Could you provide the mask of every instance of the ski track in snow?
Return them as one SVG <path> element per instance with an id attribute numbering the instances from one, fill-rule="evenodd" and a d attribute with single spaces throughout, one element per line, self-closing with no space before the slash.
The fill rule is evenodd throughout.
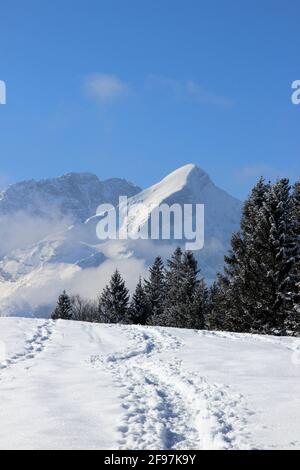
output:
<path id="1" fill-rule="evenodd" d="M 247 408 L 241 395 L 233 393 L 228 386 L 208 383 L 206 379 L 195 373 L 184 370 L 182 363 L 175 355 L 184 344 L 178 339 L 164 329 L 138 326 L 123 327 L 129 338 L 129 348 L 122 352 L 105 356 L 93 356 L 90 361 L 94 367 L 104 367 L 113 375 L 116 385 L 123 389 L 120 398 L 124 412 L 123 418 L 118 427 L 119 438 L 118 443 L 120 449 L 218 449 L 252 449 L 251 438 L 245 429 L 247 415 L 252 414 Z M 160 352 L 170 352 L 172 359 L 163 361 L 160 356 Z"/>
<path id="2" fill-rule="evenodd" d="M 11 366 L 27 360 L 34 360 L 38 354 L 39 354 L 44 350 L 47 343 L 51 336 L 53 331 L 54 321 L 48 320 L 38 326 L 36 331 L 31 338 L 25 341 L 25 347 L 23 351 L 14 355 L 6 360 L 0 363 L 0 371 L 5 369 Z"/>

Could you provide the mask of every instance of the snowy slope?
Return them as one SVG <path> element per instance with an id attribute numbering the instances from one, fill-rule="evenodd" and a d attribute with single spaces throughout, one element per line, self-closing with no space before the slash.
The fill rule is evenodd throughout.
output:
<path id="1" fill-rule="evenodd" d="M 158 183 L 129 198 L 128 203 L 129 216 L 120 228 L 120 234 L 128 232 L 134 236 L 147 225 L 153 210 L 163 204 L 173 205 L 177 204 L 182 207 L 186 204 L 203 204 L 205 208 L 205 239 L 204 248 L 196 253 L 201 265 L 202 273 L 207 279 L 214 279 L 216 272 L 222 270 L 224 255 L 228 248 L 230 239 L 234 231 L 238 230 L 240 219 L 242 203 L 214 185 L 211 179 L 203 170 L 192 164 L 188 164 L 174 171 Z M 123 253 L 133 254 L 134 256 L 144 258 L 147 264 L 152 262 L 154 257 L 158 254 L 162 255 L 171 253 L 178 244 L 185 246 L 185 239 L 180 242 L 176 240 L 168 241 L 164 240 L 150 241 L 130 239 L 119 243 L 119 250 Z M 85 222 L 85 229 L 88 236 L 86 243 L 97 244 L 96 227 L 102 215 L 96 215 Z M 119 210 L 124 213 L 122 205 Z M 89 238 L 92 233 L 95 239 Z M 81 236 L 85 235 L 81 231 Z"/>
<path id="2" fill-rule="evenodd" d="M 105 325 L 59 321 L 0 318 L 0 329 L 0 448 L 19 449 L 77 449 L 82 448 L 105 449 L 300 449 L 300 339 L 170 329 L 151 327 Z"/>
<path id="3" fill-rule="evenodd" d="M 186 204 L 203 204 L 205 209 L 205 229 L 204 233 L 205 239 L 204 248 L 198 252 L 198 256 L 204 276 L 209 279 L 214 279 L 216 272 L 222 270 L 224 254 L 227 250 L 232 233 L 238 229 L 240 220 L 241 209 L 242 203 L 214 185 L 214 184 L 206 172 L 191 163 L 180 168 L 173 172 L 157 184 L 137 194 L 130 199 L 129 210 L 135 214 L 134 220 L 129 221 L 130 229 L 134 234 L 139 231 L 147 222 L 152 210 L 162 204 L 167 204 L 171 206 L 178 203 L 182 208 Z M 174 241 L 173 244 L 178 244 L 178 241 Z"/>

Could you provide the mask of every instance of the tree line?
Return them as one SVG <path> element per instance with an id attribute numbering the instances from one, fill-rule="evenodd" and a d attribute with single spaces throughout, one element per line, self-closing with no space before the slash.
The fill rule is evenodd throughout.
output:
<path id="1" fill-rule="evenodd" d="M 199 329 L 204 328 L 205 320 L 208 311 L 209 291 L 203 279 L 199 278 L 198 264 L 192 252 L 184 252 L 178 246 L 165 267 L 161 257 L 157 256 L 149 271 L 149 278 L 144 280 L 140 278 L 131 299 L 127 286 L 119 271 L 115 271 L 109 282 L 96 301 L 92 302 L 83 299 L 79 296 L 70 297 L 65 291 L 59 296 L 58 303 L 52 315 L 52 319 L 67 319 L 105 323 L 135 324 L 193 328 Z"/>
<path id="2" fill-rule="evenodd" d="M 140 279 L 131 298 L 121 274 L 116 270 L 97 300 L 93 302 L 84 300 L 77 296 L 70 297 L 63 291 L 52 315 L 53 320 L 59 318 L 95 322 L 152 325 L 187 328 L 284 335 L 300 335 L 300 181 L 291 188 L 288 179 L 282 179 L 272 184 L 261 178 L 255 186 L 244 204 L 239 231 L 232 236 L 230 252 L 225 256 L 224 272 L 218 274 L 214 283 L 208 287 L 200 274 L 200 269 L 193 253 L 177 247 L 165 266 L 161 257 L 157 257 L 149 270 L 149 278 L 144 280 Z"/>

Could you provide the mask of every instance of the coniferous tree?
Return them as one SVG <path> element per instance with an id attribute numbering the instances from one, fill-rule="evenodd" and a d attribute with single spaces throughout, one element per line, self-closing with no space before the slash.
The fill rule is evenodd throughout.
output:
<path id="1" fill-rule="evenodd" d="M 189 251 L 183 253 L 181 267 L 180 265 L 181 275 L 181 279 L 178 290 L 178 303 L 175 308 L 181 311 L 179 315 L 178 322 L 182 327 L 189 328 L 202 329 L 204 326 L 204 319 L 207 312 L 207 306 L 208 294 L 204 279 L 199 280 L 198 277 L 199 273 L 198 264 L 193 253 Z"/>
<path id="2" fill-rule="evenodd" d="M 294 233 L 296 242 L 298 249 L 295 267 L 296 273 L 297 284 L 298 290 L 293 300 L 294 306 L 293 313 L 287 323 L 293 322 L 293 325 L 288 325 L 288 329 L 292 328 L 299 336 L 300 334 L 300 181 L 295 183 L 293 188 L 292 199 L 292 206 L 294 221 Z"/>
<path id="3" fill-rule="evenodd" d="M 182 266 L 183 253 L 181 248 L 177 247 L 171 257 L 167 262 L 167 268 L 165 276 L 166 282 L 165 281 L 166 291 L 163 312 L 160 325 L 174 327 L 182 327 L 182 319 L 186 313 L 182 311 L 181 295 L 182 295 L 181 287 L 183 279 L 183 264 Z"/>
<path id="4" fill-rule="evenodd" d="M 294 230 L 298 241 L 300 242 L 300 181 L 296 182 L 293 188 L 292 199 L 292 209 L 294 221 Z"/>
<path id="5" fill-rule="evenodd" d="M 126 323 L 128 311 L 129 296 L 129 292 L 126 287 L 125 282 L 122 278 L 118 270 L 116 270 L 114 274 L 113 274 L 109 283 L 104 289 L 100 297 L 99 302 L 99 315 L 103 322 L 110 323 Z"/>
<path id="6" fill-rule="evenodd" d="M 205 283 L 204 279 L 201 279 L 195 289 L 193 298 L 192 313 L 190 316 L 191 322 L 191 328 L 200 329 L 206 328 L 207 317 L 209 310 L 209 291 Z M 186 326 L 189 327 L 189 325 Z"/>
<path id="7" fill-rule="evenodd" d="M 51 318 L 55 320 L 60 319 L 68 320 L 72 319 L 72 305 L 70 297 L 67 294 L 65 290 L 64 290 L 62 294 L 59 297 L 56 308 L 55 309 L 51 316 Z"/>
<path id="8" fill-rule="evenodd" d="M 226 295 L 222 289 L 223 283 L 219 280 L 220 274 L 217 279 L 211 286 L 209 290 L 208 296 L 207 309 L 207 314 L 205 318 L 205 325 L 206 329 L 211 330 L 226 330 L 226 314 L 225 316 L 227 306 Z"/>
<path id="9" fill-rule="evenodd" d="M 222 327 L 226 330 L 239 331 L 256 331 L 258 327 L 257 323 L 261 323 L 260 312 L 263 302 L 259 295 L 259 288 L 261 281 L 265 274 L 263 271 L 264 266 L 262 262 L 260 242 L 257 232 L 257 228 L 261 215 L 261 211 L 267 194 L 270 189 L 270 185 L 261 178 L 254 188 L 244 205 L 241 222 L 241 227 L 239 232 L 233 234 L 231 241 L 231 249 L 228 255 L 225 256 L 225 262 L 224 273 L 218 276 L 216 285 L 217 291 L 214 305 L 210 307 L 213 314 L 212 320 L 216 326 Z M 216 319 L 216 315 L 220 315 L 220 319 Z"/>
<path id="10" fill-rule="evenodd" d="M 203 279 L 199 281 L 198 276 L 199 273 L 197 260 L 195 258 L 193 253 L 189 251 L 183 253 L 179 246 L 173 254 L 171 258 L 168 262 L 168 268 L 166 274 L 166 293 L 165 306 L 163 320 L 163 324 L 167 326 L 187 328 L 197 328 L 199 329 L 204 327 L 204 320 L 207 310 L 208 293 Z"/>
<path id="11" fill-rule="evenodd" d="M 291 202 L 292 207 L 293 231 L 292 235 L 294 239 L 295 246 L 293 271 L 290 278 L 296 287 L 290 289 L 290 298 L 289 307 L 287 311 L 287 316 L 285 324 L 287 334 L 292 335 L 300 335 L 300 183 L 299 181 L 295 183 L 293 188 Z"/>
<path id="12" fill-rule="evenodd" d="M 264 255 L 267 271 L 266 279 L 264 283 L 265 288 L 264 291 L 265 298 L 268 302 L 267 311 L 267 328 L 268 332 L 273 333 L 285 334 L 289 323 L 288 318 L 293 315 L 294 299 L 297 294 L 297 262 L 299 249 L 299 245 L 296 241 L 294 230 L 295 229 L 292 200 L 290 193 L 289 181 L 286 179 L 280 179 L 270 190 L 263 206 L 262 215 L 258 228 L 263 233 L 268 233 L 268 238 Z"/>
<path id="13" fill-rule="evenodd" d="M 140 277 L 131 301 L 127 316 L 127 322 L 131 324 L 139 324 L 143 325 L 147 324 L 150 313 L 150 307 L 146 293 L 142 283 L 142 281 Z"/>
<path id="14" fill-rule="evenodd" d="M 281 334 L 286 332 L 289 317 L 293 315 L 293 302 L 297 277 L 296 273 L 297 247 L 294 234 L 294 219 L 292 213 L 292 206 L 289 183 L 287 179 L 282 179 L 273 185 L 267 184 L 261 179 L 255 187 L 245 204 L 241 222 L 241 231 L 232 237 L 231 246 L 231 252 L 225 258 L 226 265 L 224 275 L 219 276 L 219 292 L 223 293 L 223 298 L 218 299 L 225 312 L 224 328 L 236 331 L 240 331 Z"/>
<path id="15" fill-rule="evenodd" d="M 164 312 L 165 290 L 165 274 L 164 265 L 162 259 L 158 255 L 149 270 L 149 279 L 145 280 L 144 287 L 145 292 L 150 311 L 147 321 L 148 324 L 157 325 L 161 325 L 162 317 Z"/>
<path id="16" fill-rule="evenodd" d="M 184 297 L 182 301 L 193 299 L 198 283 L 198 276 L 199 272 L 197 260 L 195 258 L 194 254 L 190 251 L 185 251 L 182 256 L 182 261 L 179 267 L 181 273 L 182 293 Z"/>
<path id="17" fill-rule="evenodd" d="M 296 182 L 293 188 L 292 197 L 292 211 L 294 226 L 294 230 L 295 244 L 296 242 L 298 248 L 296 261 L 297 265 L 296 265 L 298 281 L 300 284 L 300 181 Z"/>

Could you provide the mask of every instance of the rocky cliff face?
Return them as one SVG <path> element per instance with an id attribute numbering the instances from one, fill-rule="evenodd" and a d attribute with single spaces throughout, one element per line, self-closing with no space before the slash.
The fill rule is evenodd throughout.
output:
<path id="1" fill-rule="evenodd" d="M 140 188 L 122 179 L 115 178 L 104 181 L 100 181 L 96 175 L 88 173 L 69 173 L 58 178 L 48 179 L 37 181 L 31 180 L 18 183 L 12 185 L 5 191 L 0 194 L 0 215 L 8 215 L 12 216 L 16 213 L 21 212 L 31 216 L 50 218 L 49 217 L 63 216 L 74 222 L 82 222 L 95 213 L 99 204 L 106 203 L 116 204 L 120 195 L 126 195 L 130 197 L 140 192 Z"/>

